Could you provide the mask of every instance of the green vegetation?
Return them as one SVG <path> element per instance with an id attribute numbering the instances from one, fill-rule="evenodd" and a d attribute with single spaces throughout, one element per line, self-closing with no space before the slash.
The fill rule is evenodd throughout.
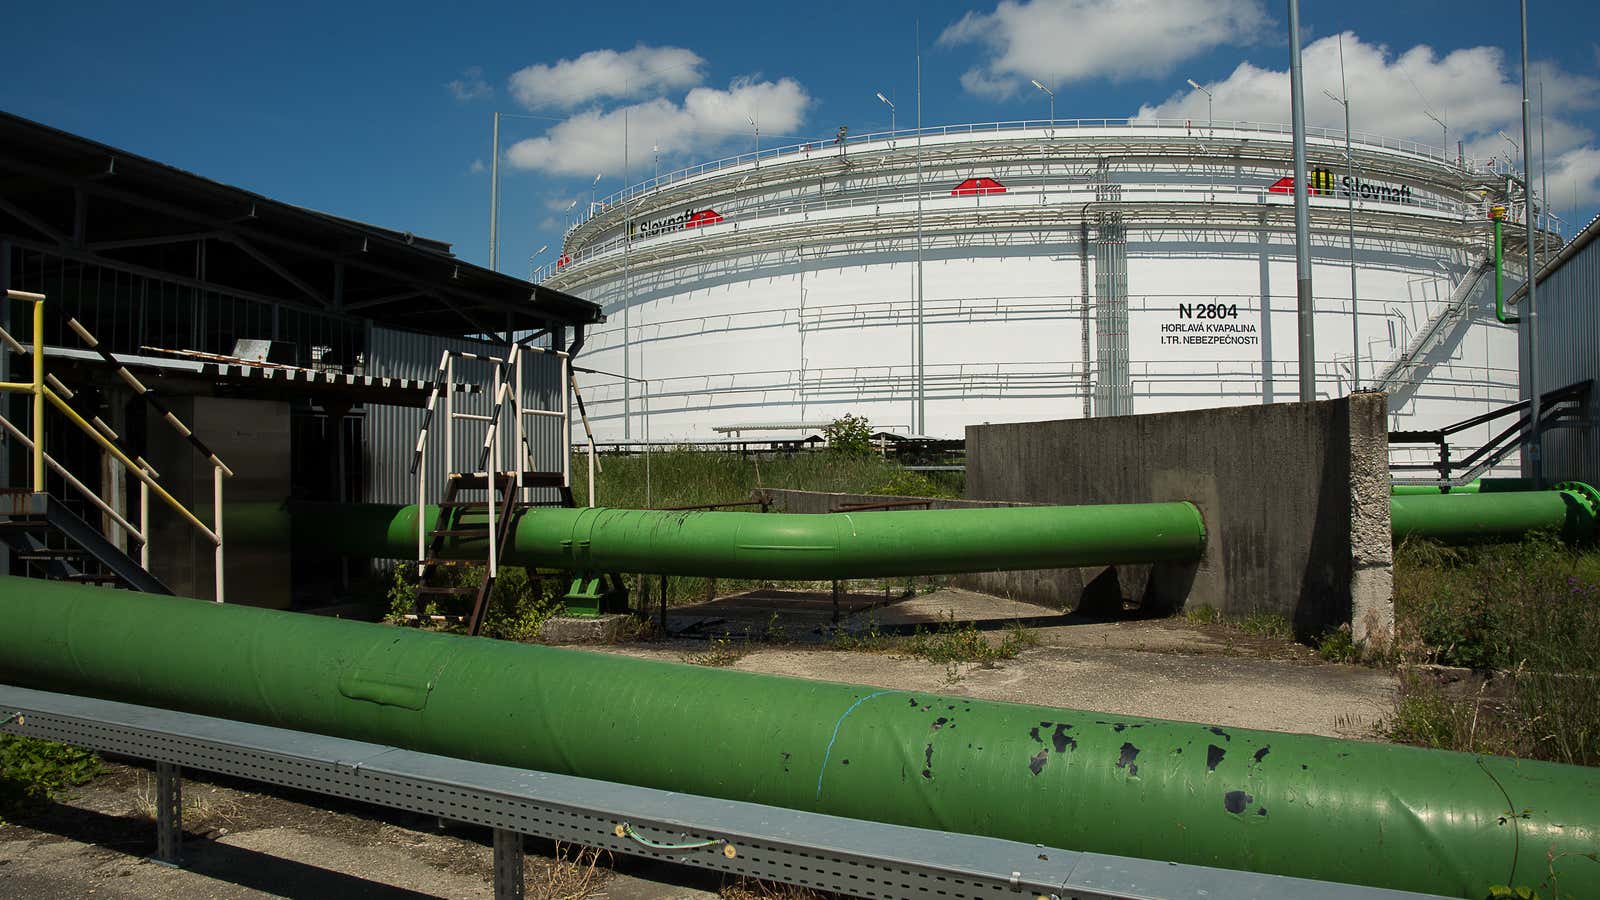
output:
<path id="1" fill-rule="evenodd" d="M 791 454 L 743 454 L 674 449 L 649 454 L 603 455 L 598 459 L 605 470 L 597 477 L 597 504 L 614 507 L 652 508 L 746 501 L 757 488 L 768 488 L 883 495 L 916 490 L 915 496 L 960 497 L 964 489 L 964 474 L 959 472 L 910 473 L 894 462 L 875 455 L 856 456 L 807 450 Z M 587 495 L 587 459 L 581 454 L 574 456 L 574 494 L 582 503 Z"/>
<path id="2" fill-rule="evenodd" d="M 1242 631 L 1253 636 L 1273 638 L 1290 642 L 1295 639 L 1294 629 L 1287 619 L 1278 613 L 1257 611 L 1237 622 L 1237 627 Z"/>
<path id="3" fill-rule="evenodd" d="M 696 654 L 685 654 L 684 661 L 690 664 L 712 667 L 728 667 L 750 653 L 747 642 L 738 644 L 728 637 L 719 637 L 711 640 L 706 651 Z"/>
<path id="4" fill-rule="evenodd" d="M 533 577 L 522 567 L 502 566 L 491 592 L 489 607 L 485 614 L 482 631 L 485 636 L 518 641 L 529 641 L 535 639 L 544 623 L 561 608 L 559 577 Z M 413 610 L 417 595 L 413 565 L 401 564 L 394 567 L 390 580 L 387 621 L 400 625 Z M 483 579 L 483 568 L 474 566 L 441 567 L 434 577 L 439 583 L 454 586 L 477 587 Z M 430 599 L 422 610 L 425 615 L 467 615 L 474 599 L 470 596 L 444 599 L 445 606 L 441 606 L 439 599 Z"/>
<path id="5" fill-rule="evenodd" d="M 56 742 L 0 733 L 0 822 L 37 812 L 47 802 L 69 788 L 86 783 L 100 773 L 103 765 L 94 753 Z"/>
<path id="6" fill-rule="evenodd" d="M 856 457 L 863 457 L 873 454 L 870 426 L 866 418 L 847 414 L 833 421 L 822 431 L 828 443 L 828 450 L 837 455 Z"/>
<path id="7" fill-rule="evenodd" d="M 1508 687 L 1496 696 L 1455 696 L 1417 677 L 1405 679 L 1400 704 L 1388 730 L 1394 739 L 1429 746 L 1600 766 L 1600 552 L 1575 552 L 1550 536 L 1533 536 L 1521 543 L 1455 548 L 1409 542 L 1397 548 L 1395 574 L 1397 641 L 1403 662 L 1498 670 Z"/>
<path id="8" fill-rule="evenodd" d="M 841 631 L 835 633 L 831 643 L 834 649 L 849 651 L 904 654 L 935 663 L 948 665 L 966 663 L 985 668 L 993 667 L 1001 660 L 1014 658 L 1023 650 L 1039 646 L 1041 640 L 1032 630 L 1019 623 L 1010 624 L 997 642 L 970 622 L 956 622 L 952 614 L 932 630 L 919 628 L 908 637 L 881 633 L 876 622 L 870 623 L 865 631 L 853 633 Z"/>

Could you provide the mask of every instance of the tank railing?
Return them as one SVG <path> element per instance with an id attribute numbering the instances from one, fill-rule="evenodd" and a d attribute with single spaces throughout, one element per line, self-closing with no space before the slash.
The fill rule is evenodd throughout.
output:
<path id="1" fill-rule="evenodd" d="M 96 417 L 93 424 L 67 403 L 73 393 L 52 374 L 45 373 L 43 314 L 45 295 L 7 289 L 6 298 L 33 303 L 31 349 L 0 328 L 0 339 L 14 352 L 31 356 L 33 379 L 29 382 L 0 382 L 0 391 L 32 394 L 32 437 L 1 417 L 5 429 L 27 447 L 32 457 L 32 489 L 36 494 L 45 492 L 45 466 L 59 472 L 64 482 L 83 495 L 140 544 L 140 565 L 149 568 L 149 499 L 152 492 L 202 534 L 214 546 L 216 602 L 225 602 L 225 578 L 223 544 L 223 478 L 235 474 L 214 454 L 169 409 L 149 395 L 148 389 L 75 319 L 69 318 L 68 325 L 107 362 L 116 367 L 117 374 L 213 464 L 213 526 L 208 526 L 161 485 L 156 470 L 146 461 L 131 455 L 118 446 L 116 433 Z M 44 406 L 47 401 L 140 483 L 141 510 L 140 525 L 136 527 L 44 451 Z"/>
<path id="2" fill-rule="evenodd" d="M 832 153 L 848 153 L 850 149 L 865 144 L 888 143 L 893 147 L 908 139 L 1035 130 L 1054 131 L 1141 129 L 1180 131 L 1186 139 L 1211 139 L 1219 132 L 1292 135 L 1290 124 L 1243 121 L 1216 121 L 1204 124 L 1192 118 L 1117 118 L 1030 119 L 988 123 L 934 126 L 849 135 L 841 142 L 835 138 L 781 145 L 692 165 L 625 187 L 597 201 L 573 229 L 595 214 L 637 196 L 696 177 L 757 162 L 796 156 L 806 158 Z M 1354 130 L 1350 132 L 1352 144 L 1405 152 L 1455 168 L 1457 160 L 1449 150 L 1422 142 Z M 1343 129 L 1311 126 L 1305 129 L 1306 137 L 1343 144 Z M 1485 162 L 1468 157 L 1464 170 L 1471 172 L 1484 168 Z"/>
<path id="3" fill-rule="evenodd" d="M 564 252 L 558 260 L 540 265 L 531 278 L 537 283 L 599 257 L 615 254 L 626 246 L 638 249 L 655 245 L 657 241 L 687 241 L 700 234 L 712 234 L 732 223 L 758 224 L 763 220 L 808 215 L 842 209 L 893 206 L 910 208 L 920 196 L 915 190 L 886 197 L 864 194 L 820 199 L 813 197 L 776 198 L 727 209 L 724 223 L 698 226 L 688 238 L 681 229 L 642 239 L 620 233 L 598 244 Z M 937 203 L 937 211 L 991 205 L 1013 209 L 1039 201 L 1047 204 L 1049 195 L 1061 196 L 1060 206 L 1079 206 L 1083 195 L 1095 193 L 1093 183 L 1042 185 L 1022 181 L 998 194 L 955 196 L 944 187 L 919 193 L 925 204 Z M 1253 202 L 1272 194 L 1267 185 L 1255 182 L 1247 184 L 1122 185 L 1121 203 L 1139 203 L 1155 196 L 1156 202 L 1178 195 L 1208 197 L 1204 202 L 1227 202 L 1245 198 Z M 1367 204 L 1441 212 L 1462 220 L 1482 219 L 1487 223 L 1487 201 L 1458 201 L 1417 196 L 1404 205 L 1376 199 L 1357 199 L 1358 208 L 1367 208 Z M 1316 199 L 1343 206 L 1347 200 L 1335 196 Z M 1290 195 L 1283 195 L 1285 204 L 1293 202 Z M 1519 221 L 1515 212 L 1507 221 Z"/>

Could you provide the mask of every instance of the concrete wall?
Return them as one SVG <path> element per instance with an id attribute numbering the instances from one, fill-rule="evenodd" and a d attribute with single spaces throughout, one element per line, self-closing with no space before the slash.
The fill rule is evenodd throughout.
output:
<path id="1" fill-rule="evenodd" d="M 967 497 L 973 500 L 1073 504 L 1190 500 L 1202 509 L 1209 537 L 1204 557 L 1199 563 L 984 574 L 967 579 L 975 588 L 1064 607 L 1129 603 L 1157 609 L 1208 604 L 1235 618 L 1262 611 L 1281 614 L 1305 634 L 1349 622 L 1358 641 L 1387 644 L 1393 631 L 1385 398 L 1380 394 L 1362 394 L 1341 400 L 1211 409 L 1151 415 L 967 427 Z"/>
<path id="2" fill-rule="evenodd" d="M 282 501 L 290 495 L 290 417 L 287 403 L 208 397 L 168 397 L 165 402 L 181 420 L 237 474 L 224 482 L 224 502 Z M 156 499 L 151 511 L 151 570 L 179 595 L 207 599 L 214 598 L 214 553 L 212 545 L 189 523 Z M 150 461 L 159 469 L 161 484 L 209 525 L 212 520 L 213 468 L 183 437 L 151 414 L 146 427 Z M 278 551 L 229 548 L 224 533 L 225 599 L 230 602 L 287 609 L 291 602 L 290 560 Z"/>

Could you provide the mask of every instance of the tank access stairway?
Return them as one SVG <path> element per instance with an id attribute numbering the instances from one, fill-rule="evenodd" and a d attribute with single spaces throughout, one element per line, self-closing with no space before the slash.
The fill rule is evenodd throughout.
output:
<path id="1" fill-rule="evenodd" d="M 1403 392 L 1408 396 L 1417 386 L 1416 371 L 1428 364 L 1427 355 L 1446 343 L 1471 318 L 1472 298 L 1477 287 L 1494 269 L 1493 257 L 1486 256 L 1476 262 L 1457 284 L 1442 308 L 1425 322 L 1402 353 L 1381 372 L 1372 387 L 1397 398 L 1392 407 L 1404 402 L 1406 398 L 1396 396 Z"/>

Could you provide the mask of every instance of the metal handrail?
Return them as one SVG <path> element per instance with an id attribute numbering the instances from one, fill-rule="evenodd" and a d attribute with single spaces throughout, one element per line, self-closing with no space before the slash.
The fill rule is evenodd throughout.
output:
<path id="1" fill-rule="evenodd" d="M 7 420 L 4 425 L 33 451 L 33 492 L 45 493 L 45 465 L 55 468 L 69 485 L 89 497 L 121 527 L 137 537 L 141 545 L 141 565 L 148 568 L 148 498 L 151 491 L 213 543 L 215 550 L 215 601 L 224 603 L 223 510 L 222 480 L 225 474 L 230 476 L 234 473 L 165 407 L 148 397 L 148 389 L 98 343 L 96 339 L 73 318 L 67 323 L 108 361 L 118 366 L 118 375 L 165 414 L 164 418 L 203 453 L 214 466 L 214 528 L 207 525 L 158 483 L 148 463 L 128 456 L 116 443 L 72 408 L 51 384 L 65 386 L 44 371 L 44 342 L 43 311 L 46 295 L 7 289 L 6 298 L 33 303 L 33 330 L 31 350 L 33 379 L 30 383 L 0 382 L 0 391 L 30 393 L 33 397 L 31 440 Z M 136 528 L 45 453 L 43 414 L 47 401 L 103 450 L 124 466 L 141 484 L 141 528 Z M 8 333 L 4 338 L 14 351 L 24 346 Z"/>
<path id="2" fill-rule="evenodd" d="M 798 155 L 807 156 L 829 153 L 873 143 L 888 143 L 892 146 L 908 139 L 1033 130 L 1044 130 L 1052 136 L 1058 131 L 1131 129 L 1182 130 L 1186 138 L 1211 139 L 1220 132 L 1292 135 L 1290 124 L 1243 121 L 1214 121 L 1200 127 L 1193 119 L 1128 117 L 1021 120 L 939 126 L 873 132 L 847 136 L 841 144 L 835 139 L 822 139 L 765 148 L 692 165 L 625 187 L 595 202 L 586 216 L 571 228 L 575 228 L 593 216 L 596 209 L 603 211 L 637 196 L 696 177 L 751 163 Z M 1350 134 L 1352 144 L 1403 152 L 1455 167 L 1449 150 L 1421 142 L 1353 130 Z M 1306 136 L 1343 144 L 1345 132 L 1340 129 L 1313 126 L 1305 129 Z M 1463 159 L 1465 172 L 1491 171 L 1495 156 L 1487 160 Z"/>
<path id="3" fill-rule="evenodd" d="M 775 224 L 775 220 L 806 221 L 813 214 L 843 209 L 872 208 L 880 212 L 886 207 L 912 209 L 919 196 L 918 191 L 900 191 L 888 197 L 865 193 L 829 198 L 792 197 L 767 199 L 725 210 L 725 222 L 697 227 L 695 234 L 711 234 L 738 224 Z M 1080 205 L 1084 196 L 1096 193 L 1092 182 L 1046 185 L 1024 182 L 1008 188 L 1005 193 L 982 196 L 953 196 L 943 187 L 919 192 L 923 203 L 958 209 L 988 206 L 1011 208 L 1047 204 L 1050 194 L 1058 199 L 1052 206 L 1065 207 Z M 1260 202 L 1260 198 L 1273 196 L 1267 186 L 1255 182 L 1243 184 L 1214 183 L 1187 185 L 1145 184 L 1122 184 L 1121 203 L 1158 202 L 1182 195 L 1206 196 L 1209 202 Z M 531 278 L 538 283 L 602 256 L 612 255 L 627 247 L 638 249 L 686 239 L 680 230 L 647 237 L 620 234 L 602 242 L 563 252 L 557 260 L 541 264 Z M 1405 212 L 1441 213 L 1453 220 L 1469 222 L 1480 218 L 1486 223 L 1486 201 L 1463 201 L 1417 196 L 1403 206 Z M 1401 209 L 1402 205 L 1376 199 L 1357 200 L 1359 207 L 1377 204 Z M 1344 202 L 1333 198 L 1326 203 L 1343 207 Z"/>

